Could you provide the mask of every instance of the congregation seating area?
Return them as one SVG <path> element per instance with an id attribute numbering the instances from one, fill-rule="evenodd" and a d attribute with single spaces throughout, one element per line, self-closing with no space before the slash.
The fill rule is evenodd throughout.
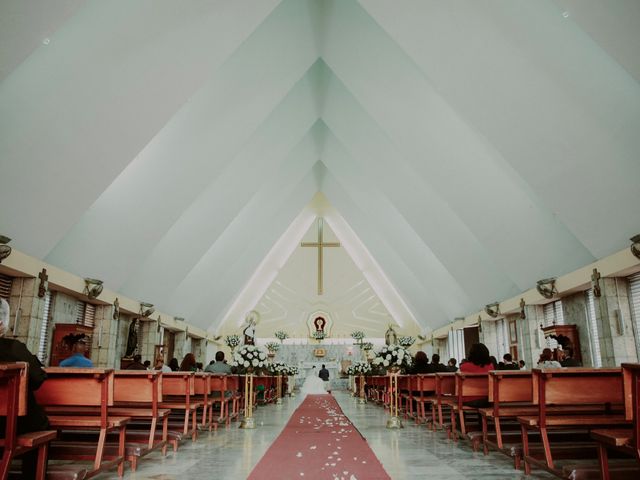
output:
<path id="1" fill-rule="evenodd" d="M 468 442 L 474 451 L 482 451 L 485 455 L 502 454 L 512 458 L 514 468 L 528 474 L 543 470 L 561 478 L 580 480 L 593 479 L 636 479 L 640 473 L 640 428 L 638 422 L 640 407 L 640 364 L 623 364 L 621 368 L 534 369 L 530 371 L 497 370 L 486 373 L 441 373 L 398 376 L 398 392 L 392 392 L 390 376 L 356 376 L 354 395 L 366 395 L 366 400 L 388 410 L 397 394 L 402 418 L 437 432 L 442 432 L 444 438 L 453 442 Z"/>
<path id="2" fill-rule="evenodd" d="M 165 455 L 169 446 L 176 452 L 184 441 L 196 442 L 203 432 L 217 432 L 218 427 L 227 428 L 244 415 L 244 377 L 240 375 L 221 375 L 191 372 L 129 371 L 98 368 L 46 368 L 47 379 L 35 393 L 38 404 L 45 408 L 50 424 L 50 430 L 19 435 L 17 429 L 18 419 L 27 413 L 27 390 L 28 367 L 26 363 L 0 364 L 0 413 L 5 425 L 0 445 L 3 454 L 0 480 L 20 476 L 20 455 L 37 449 L 37 478 L 57 480 L 90 478 L 104 471 L 115 471 L 121 477 L 127 468 L 134 471 L 147 454 L 156 450 Z M 261 376 L 255 378 L 254 384 L 263 386 L 250 399 L 253 405 L 274 403 L 279 397 L 277 377 Z M 280 382 L 283 392 L 287 382 Z"/>

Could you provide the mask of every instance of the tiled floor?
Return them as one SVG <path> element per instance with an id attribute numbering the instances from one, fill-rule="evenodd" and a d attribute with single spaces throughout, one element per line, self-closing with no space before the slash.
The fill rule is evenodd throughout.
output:
<path id="1" fill-rule="evenodd" d="M 408 421 L 402 430 L 386 430 L 386 417 L 382 408 L 371 405 L 358 405 L 356 401 L 343 392 L 334 392 L 337 399 L 343 410 L 367 440 L 389 474 L 394 479 L 445 479 L 449 480 L 551 478 L 546 475 L 525 477 L 523 473 L 513 470 L 511 462 L 505 456 L 493 453 L 486 457 L 481 453 L 475 453 L 463 442 L 456 444 L 447 440 L 443 433 L 433 433 Z M 148 479 L 158 480 L 245 479 L 284 426 L 301 399 L 297 397 L 285 400 L 282 406 L 271 405 L 260 407 L 255 412 L 257 426 L 256 430 L 240 430 L 235 422 L 229 429 L 220 428 L 217 433 L 202 433 L 197 443 L 184 442 L 177 453 L 170 452 L 164 459 L 158 452 L 141 459 L 137 473 L 127 472 L 124 478 L 137 480 Z M 115 474 L 97 476 L 100 480 L 118 478 Z M 280 478 L 269 475 L 264 478 Z"/>

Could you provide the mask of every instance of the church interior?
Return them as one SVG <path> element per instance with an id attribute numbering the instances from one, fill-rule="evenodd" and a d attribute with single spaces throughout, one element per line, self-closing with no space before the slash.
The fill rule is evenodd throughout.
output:
<path id="1" fill-rule="evenodd" d="M 1 0 L 0 5 L 0 437 L 0 478 L 103 479 L 251 478 L 406 479 L 638 478 L 640 461 L 640 2 L 636 0 L 393 0 L 115 0 Z"/>

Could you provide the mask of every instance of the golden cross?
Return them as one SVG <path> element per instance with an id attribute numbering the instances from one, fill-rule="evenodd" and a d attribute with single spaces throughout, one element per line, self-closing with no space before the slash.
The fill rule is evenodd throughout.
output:
<path id="1" fill-rule="evenodd" d="M 302 242 L 301 245 L 303 247 L 313 247 L 318 249 L 318 295 L 323 295 L 323 248 L 328 247 L 340 247 L 340 243 L 336 242 L 332 242 L 326 243 L 323 240 L 323 220 L 320 216 L 318 219 L 318 242 Z"/>

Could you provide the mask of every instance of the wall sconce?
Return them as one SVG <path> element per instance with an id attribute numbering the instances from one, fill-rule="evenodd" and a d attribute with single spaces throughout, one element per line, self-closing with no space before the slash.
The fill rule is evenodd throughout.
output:
<path id="1" fill-rule="evenodd" d="M 142 317 L 148 317 L 152 314 L 153 314 L 155 310 L 153 304 L 142 302 L 140 302 L 140 312 L 139 312 Z"/>
<path id="2" fill-rule="evenodd" d="M 103 281 L 96 279 L 89 278 L 85 278 L 85 288 L 83 293 L 87 295 L 90 299 L 94 299 L 98 297 L 102 293 L 103 289 Z"/>
<path id="3" fill-rule="evenodd" d="M 120 307 L 119 300 L 117 297 L 114 301 L 113 306 L 113 310 L 112 319 L 114 320 L 118 320 L 120 315 Z"/>
<path id="4" fill-rule="evenodd" d="M 634 236 L 630 239 L 632 243 L 630 247 L 632 254 L 636 257 L 640 259 L 640 234 Z M 1 255 L 0 258 L 1 260 Z"/>
<path id="5" fill-rule="evenodd" d="M 8 245 L 7 245 L 11 240 L 11 238 L 1 235 L 0 236 L 0 263 L 7 258 L 8 258 L 12 251 L 12 248 Z"/>
<path id="6" fill-rule="evenodd" d="M 526 315 L 525 308 L 526 304 L 523 298 L 521 298 L 520 303 L 520 319 L 526 319 Z"/>
<path id="7" fill-rule="evenodd" d="M 537 281 L 537 285 L 536 288 L 539 293 L 546 299 L 550 299 L 554 297 L 554 295 L 558 293 L 555 287 L 555 283 L 556 279 L 554 276 L 550 278 L 544 279 Z"/>
<path id="8" fill-rule="evenodd" d="M 500 314 L 499 306 L 499 302 L 493 302 L 495 303 L 487 304 L 484 309 L 484 310 L 490 317 L 495 318 Z"/>
<path id="9" fill-rule="evenodd" d="M 593 272 L 591 277 L 593 293 L 595 297 L 601 297 L 602 294 L 601 289 L 599 282 L 599 280 L 601 276 L 597 269 L 595 268 L 594 267 Z"/>

